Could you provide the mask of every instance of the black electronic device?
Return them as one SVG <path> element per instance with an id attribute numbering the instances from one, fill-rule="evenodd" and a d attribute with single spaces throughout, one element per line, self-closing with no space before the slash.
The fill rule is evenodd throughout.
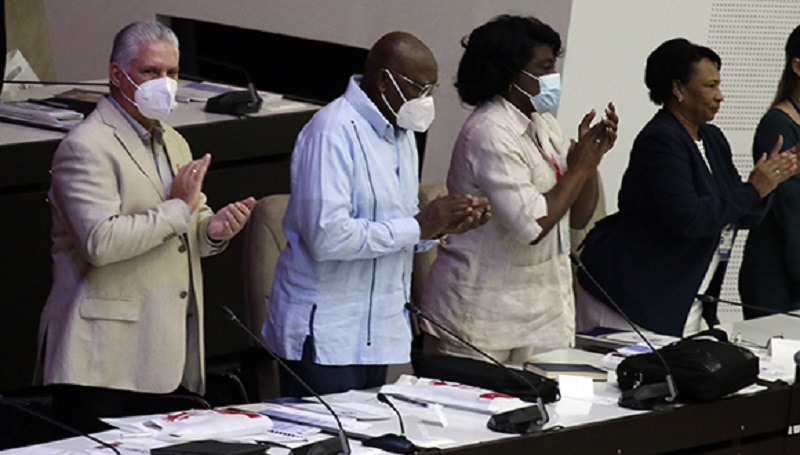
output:
<path id="1" fill-rule="evenodd" d="M 248 72 L 242 67 L 218 60 L 194 54 L 184 54 L 198 60 L 236 71 L 243 75 L 247 82 L 247 90 L 242 90 L 230 91 L 220 94 L 208 99 L 205 106 L 205 112 L 242 116 L 258 112 L 261 108 L 263 101 L 256 88 Z"/>
<path id="2" fill-rule="evenodd" d="M 265 452 L 265 446 L 260 444 L 242 443 L 224 442 L 212 440 L 202 440 L 200 441 L 194 441 L 155 448 L 150 450 L 150 455 L 251 455 L 263 455 Z"/>
<path id="3" fill-rule="evenodd" d="M 520 381 L 515 375 L 497 374 L 498 370 L 495 364 L 474 358 L 438 355 L 413 355 L 412 360 L 413 372 L 419 376 L 439 379 L 474 386 L 517 397 L 525 401 L 534 402 L 541 397 L 543 403 L 551 403 L 560 400 L 560 392 L 557 380 L 532 372 L 509 367 L 513 371 L 527 379 L 527 382 Z M 528 383 L 533 384 L 533 389 Z"/>
<path id="4" fill-rule="evenodd" d="M 248 83 L 248 90 L 232 91 L 220 94 L 208 99 L 205 108 L 206 112 L 232 115 L 239 116 L 258 112 L 263 104 L 263 100 L 259 95 L 253 83 Z"/>
<path id="5" fill-rule="evenodd" d="M 540 432 L 549 419 L 542 397 L 537 388 L 524 376 L 506 366 L 485 352 L 452 331 L 439 322 L 424 313 L 416 306 L 410 302 L 405 304 L 405 309 L 426 320 L 472 350 L 488 360 L 508 374 L 513 376 L 528 386 L 536 395 L 536 405 L 510 411 L 494 415 L 492 418 L 497 417 L 497 421 L 513 420 L 516 425 L 497 425 L 493 427 L 491 418 L 487 425 L 492 430 L 504 432 L 510 431 L 518 435 L 520 431 L 524 434 L 528 434 Z M 525 418 L 528 422 L 522 422 Z"/>
<path id="6" fill-rule="evenodd" d="M 278 364 L 282 368 L 294 378 L 299 384 L 319 401 L 328 411 L 334 418 L 338 427 L 338 435 L 339 439 L 338 444 L 333 444 L 328 440 L 321 441 L 295 450 L 293 453 L 306 453 L 310 455 L 334 455 L 340 453 L 340 448 L 343 455 L 350 455 L 350 449 L 349 443 L 338 415 L 328 403 L 290 368 L 285 363 L 282 359 L 269 349 L 263 339 L 252 332 L 235 314 L 231 309 L 223 305 L 221 308 L 228 319 L 237 325 L 263 348 Z"/>
<path id="7" fill-rule="evenodd" d="M 533 407 L 526 407 L 490 416 L 487 426 L 491 429 L 498 432 L 516 434 L 527 434 L 537 432 L 541 430 L 541 426 L 536 423 L 540 417 L 537 409 Z"/>
<path id="8" fill-rule="evenodd" d="M 647 345 L 658 358 L 667 373 L 665 377 L 665 383 L 658 383 L 643 385 L 623 391 L 617 403 L 622 407 L 633 409 L 651 409 L 664 405 L 671 405 L 677 403 L 678 391 L 670 367 L 663 357 L 615 301 L 609 295 L 602 286 L 598 283 L 579 258 L 574 252 L 570 252 L 569 256 L 574 265 L 584 273 L 597 288 L 602 292 L 606 299 Z"/>
<path id="9" fill-rule="evenodd" d="M 111 450 L 117 455 L 121 455 L 119 450 L 113 445 L 64 423 L 44 414 L 35 411 L 19 404 L 10 399 L 0 395 L 0 403 L 8 405 L 12 407 L 58 427 L 78 436 L 85 437 L 98 444 Z"/>

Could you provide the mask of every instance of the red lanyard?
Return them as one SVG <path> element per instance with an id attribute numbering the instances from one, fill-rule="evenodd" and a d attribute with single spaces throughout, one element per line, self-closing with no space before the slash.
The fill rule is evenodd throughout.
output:
<path id="1" fill-rule="evenodd" d="M 560 167 L 554 156 L 546 153 L 544 149 L 539 143 L 538 138 L 536 138 L 534 133 L 533 137 L 533 141 L 538 150 L 540 151 L 541 155 L 551 163 L 555 171 L 556 175 L 556 181 L 560 180 L 561 176 L 561 172 Z"/>

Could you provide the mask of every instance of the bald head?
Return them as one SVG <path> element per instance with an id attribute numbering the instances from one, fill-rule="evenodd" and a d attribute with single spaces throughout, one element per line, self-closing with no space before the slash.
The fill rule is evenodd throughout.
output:
<path id="1" fill-rule="evenodd" d="M 396 31 L 387 34 L 382 37 L 374 44 L 369 53 L 365 67 L 365 76 L 378 72 L 383 68 L 388 68 L 402 72 L 406 67 L 417 66 L 429 72 L 438 72 L 438 66 L 431 50 L 420 40 L 415 36 L 406 32 Z"/>
<path id="2" fill-rule="evenodd" d="M 387 34 L 380 38 L 372 47 L 367 57 L 361 87 L 390 122 L 394 123 L 394 114 L 387 109 L 386 102 L 390 103 L 395 112 L 405 100 L 415 98 L 419 95 L 419 86 L 438 83 L 438 66 L 431 50 L 417 37 L 407 32 L 395 31 Z M 408 78 L 418 85 L 410 84 L 403 77 Z M 401 97 L 397 90 L 397 87 L 403 92 Z M 388 71 L 395 73 L 390 77 Z M 393 77 L 398 87 L 392 81 Z"/>

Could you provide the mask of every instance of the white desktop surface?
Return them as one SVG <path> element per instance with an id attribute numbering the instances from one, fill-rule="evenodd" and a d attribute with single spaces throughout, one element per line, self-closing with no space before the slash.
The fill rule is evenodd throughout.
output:
<path id="1" fill-rule="evenodd" d="M 448 423 L 446 427 L 430 422 L 430 409 L 414 409 L 413 405 L 408 405 L 392 400 L 403 416 L 407 437 L 419 445 L 445 448 L 509 438 L 516 435 L 493 432 L 485 427 L 490 415 L 449 408 L 443 409 Z M 620 391 L 615 383 L 595 382 L 595 398 L 578 399 L 562 397 L 560 401 L 546 405 L 550 418 L 545 430 L 558 426 L 567 427 L 635 415 L 642 412 L 621 408 L 615 403 Z M 12 455 L 33 454 L 41 455 L 73 453 L 77 454 L 110 453 L 109 449 L 96 449 L 97 444 L 85 438 L 71 438 L 41 445 L 8 450 L 0 453 Z M 538 361 L 591 363 L 597 365 L 602 355 L 582 351 L 566 349 L 537 355 L 534 360 Z M 345 394 L 335 394 L 324 397 L 334 406 L 338 402 L 358 402 L 375 406 L 377 410 L 385 410 L 385 405 L 377 402 L 374 391 L 352 391 Z M 399 421 L 393 413 L 389 419 L 370 422 L 370 428 L 358 431 L 362 435 L 377 436 L 389 433 L 399 433 Z M 134 440 L 120 437 L 121 431 L 110 430 L 93 435 L 109 443 L 122 442 L 119 448 L 123 454 L 137 452 L 126 448 L 126 441 Z M 374 449 L 364 448 L 357 440 L 350 440 L 355 453 L 383 453 Z M 256 411 L 265 406 L 257 403 L 236 407 Z M 279 453 L 278 449 L 266 453 Z"/>
<path id="2" fill-rule="evenodd" d="M 204 112 L 205 102 L 190 102 L 188 103 L 177 103 L 176 109 L 165 119 L 166 123 L 174 127 L 202 124 L 237 119 L 234 116 Z M 66 133 L 30 126 L 8 123 L 0 121 L 0 146 L 25 142 L 35 142 L 62 139 Z M 247 116 L 263 116 L 302 111 L 319 109 L 320 106 L 308 103 L 282 98 L 276 101 L 265 102 L 262 106 L 260 111 Z M 3 100 L 26 100 L 30 98 L 47 98 L 76 87 L 71 85 L 50 85 L 13 92 L 4 96 Z M 107 92 L 107 88 L 100 86 L 80 87 L 90 91 Z M 188 82 L 179 81 L 179 87 Z"/>
<path id="3" fill-rule="evenodd" d="M 415 410 L 411 405 L 402 405 L 397 401 L 393 401 L 402 414 L 408 437 L 420 446 L 433 446 L 443 448 L 467 445 L 513 437 L 514 435 L 493 432 L 485 426 L 490 415 L 448 408 L 443 409 L 448 422 L 446 427 L 430 422 L 430 410 L 422 409 Z M 647 412 L 630 410 L 619 407 L 616 402 L 620 392 L 614 380 L 610 382 L 594 382 L 594 397 L 582 398 L 562 397 L 560 401 L 546 405 L 550 419 L 544 430 L 552 429 L 557 426 L 570 427 L 632 416 Z M 52 454 L 79 454 L 110 453 L 109 449 L 98 449 L 97 444 L 85 438 L 77 437 L 35 446 L 7 450 L 0 453 L 12 455 L 31 454 L 43 455 Z M 559 362 L 599 364 L 602 355 L 573 349 L 565 349 L 535 355 L 532 360 L 542 362 Z M 749 330 L 773 333 L 781 328 L 785 321 L 780 318 L 764 318 L 756 321 L 746 321 L 737 325 L 737 330 Z M 382 406 L 375 398 L 375 391 L 352 391 L 345 394 L 336 394 L 325 397 L 332 404 L 346 400 Z M 369 429 L 359 430 L 361 434 L 376 436 L 388 433 L 399 433 L 399 421 L 393 414 L 389 419 L 371 422 Z M 94 435 L 108 442 L 121 442 L 121 453 L 138 453 L 126 448 L 126 439 L 120 437 L 121 432 L 116 429 Z M 382 453 L 362 446 L 358 441 L 351 440 L 354 454 L 365 453 Z M 745 394 L 763 390 L 761 386 L 752 385 L 737 393 Z M 257 410 L 265 405 L 256 403 L 236 407 L 251 410 Z M 732 337 L 736 331 L 728 331 Z M 422 413 L 427 414 L 428 419 L 424 419 Z"/>

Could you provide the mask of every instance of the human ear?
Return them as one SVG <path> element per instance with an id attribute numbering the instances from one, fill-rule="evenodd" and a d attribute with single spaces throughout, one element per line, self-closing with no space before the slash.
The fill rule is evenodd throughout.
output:
<path id="1" fill-rule="evenodd" d="M 109 66 L 109 85 L 119 88 L 121 88 L 121 80 L 124 76 L 121 68 L 117 62 L 112 62 Z"/>
<path id="2" fill-rule="evenodd" d="M 684 99 L 683 92 L 683 85 L 678 80 L 674 80 L 672 84 L 672 92 L 678 103 L 682 103 L 683 99 Z"/>

